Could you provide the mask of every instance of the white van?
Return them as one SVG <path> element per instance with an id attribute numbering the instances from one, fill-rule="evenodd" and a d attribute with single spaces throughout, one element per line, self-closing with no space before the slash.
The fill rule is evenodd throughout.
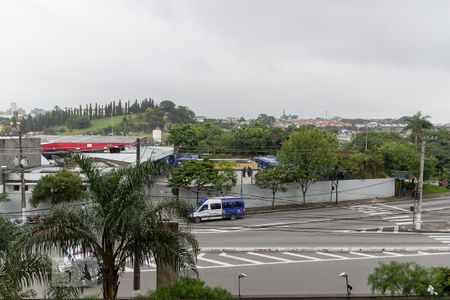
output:
<path id="1" fill-rule="evenodd" d="M 193 212 L 191 218 L 194 222 L 199 223 L 205 220 L 223 219 L 227 219 L 234 220 L 237 218 L 243 217 L 245 213 L 245 203 L 243 198 L 229 197 L 215 197 L 217 198 L 206 199 L 202 199 L 196 207 Z"/>

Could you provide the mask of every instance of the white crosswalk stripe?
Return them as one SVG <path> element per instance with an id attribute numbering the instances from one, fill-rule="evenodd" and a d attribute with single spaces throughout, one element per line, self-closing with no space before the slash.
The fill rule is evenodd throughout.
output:
<path id="1" fill-rule="evenodd" d="M 399 226 L 409 225 L 413 224 L 412 216 L 408 210 L 401 208 L 395 206 L 378 203 L 379 204 L 363 205 L 355 205 L 348 207 L 351 209 L 368 215 L 372 217 L 379 217 L 384 220 L 395 223 L 396 226 L 401 225 Z M 398 226 L 397 229 L 393 231 L 398 233 Z M 377 231 L 379 232 L 383 232 L 383 229 L 382 229 Z"/>
<path id="2" fill-rule="evenodd" d="M 449 227 L 446 231 L 448 232 L 436 233 L 437 232 L 431 233 L 426 233 L 423 235 L 425 235 L 433 239 L 442 243 L 450 246 L 450 229 Z"/>
<path id="3" fill-rule="evenodd" d="M 297 252 L 293 251 L 289 252 L 233 252 L 228 253 L 224 252 L 219 253 L 211 252 L 203 252 L 198 255 L 197 260 L 197 266 L 199 269 L 224 268 L 248 266 L 267 265 L 305 263 L 310 263 L 327 261 L 362 260 L 384 258 L 414 257 L 418 256 L 445 255 L 450 254 L 450 252 L 419 251 L 415 252 L 404 252 L 400 253 L 395 251 L 371 252 L 349 251 L 351 252 L 329 252 L 324 250 L 313 252 Z M 152 265 L 151 268 L 148 264 L 144 264 L 140 272 L 155 272 L 156 266 Z M 134 272 L 130 264 L 125 267 L 125 272 Z M 260 257 L 260 259 L 255 258 Z"/>

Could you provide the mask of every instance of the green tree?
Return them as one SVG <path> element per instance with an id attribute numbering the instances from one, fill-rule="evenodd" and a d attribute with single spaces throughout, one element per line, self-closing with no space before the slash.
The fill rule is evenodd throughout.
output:
<path id="1" fill-rule="evenodd" d="M 237 176 L 235 172 L 232 168 L 232 164 L 227 162 L 221 162 L 216 165 L 216 167 L 221 171 L 219 171 L 216 179 L 214 185 L 214 189 L 222 195 L 227 193 L 231 191 L 232 187 L 236 185 L 237 180 Z"/>
<path id="2" fill-rule="evenodd" d="M 55 205 L 62 202 L 69 202 L 82 199 L 84 195 L 83 184 L 81 178 L 76 174 L 66 169 L 62 169 L 54 174 L 41 177 L 33 190 L 30 202 L 33 206 L 37 206 L 40 203 L 50 201 L 52 205 Z"/>
<path id="3" fill-rule="evenodd" d="M 275 117 L 267 115 L 268 114 L 259 114 L 258 116 L 252 123 L 260 125 L 269 127 L 273 127 L 274 126 L 276 121 Z"/>
<path id="4" fill-rule="evenodd" d="M 384 158 L 384 167 L 386 174 L 390 174 L 392 170 L 400 170 L 407 171 L 411 174 L 415 174 L 417 176 L 419 172 L 420 154 L 415 148 L 411 145 L 395 142 L 389 142 L 382 146 L 379 150 Z M 437 161 L 435 157 L 429 155 L 425 158 L 424 179 L 428 178 L 434 174 Z"/>
<path id="5" fill-rule="evenodd" d="M 205 158 L 201 160 L 190 160 L 184 163 L 174 171 L 169 181 L 171 187 L 177 190 L 181 188 L 184 188 L 193 192 L 196 193 L 197 204 L 199 200 L 199 193 L 207 191 L 213 191 L 221 193 L 229 191 L 236 183 L 236 176 L 233 170 L 226 169 L 220 174 L 214 163 L 210 160 Z"/>
<path id="6" fill-rule="evenodd" d="M 389 142 L 398 142 L 404 140 L 398 133 L 389 132 L 385 132 L 367 131 L 367 149 L 375 150 L 380 147 Z M 356 135 L 351 141 L 349 145 L 352 150 L 355 151 L 361 152 L 365 151 L 366 147 L 366 132 L 361 132 Z"/>
<path id="7" fill-rule="evenodd" d="M 424 131 L 428 129 L 432 129 L 433 127 L 432 123 L 427 120 L 431 117 L 429 116 L 423 116 L 420 111 L 411 117 L 406 117 L 404 121 L 408 124 L 407 125 L 404 129 L 405 132 L 410 130 L 410 137 L 411 139 L 414 143 L 417 149 L 418 142 L 422 141 Z"/>
<path id="8" fill-rule="evenodd" d="M 388 264 L 380 263 L 378 267 L 376 267 L 373 273 L 368 276 L 368 283 L 370 286 L 373 294 L 376 290 L 377 291 L 384 295 L 388 292 L 392 295 L 402 295 L 406 296 L 413 295 L 420 295 L 424 296 L 428 294 L 427 289 L 432 280 L 432 272 L 428 269 L 421 266 L 415 263 L 410 262 L 402 263 L 393 261 Z"/>
<path id="9" fill-rule="evenodd" d="M 372 149 L 367 152 L 352 152 L 349 156 L 347 160 L 347 166 L 351 168 L 356 174 L 360 178 L 366 179 L 369 178 L 375 178 L 383 175 L 383 155 L 375 149 Z"/>
<path id="10" fill-rule="evenodd" d="M 84 209 L 70 204 L 54 206 L 42 224 L 38 224 L 34 229 L 31 241 L 40 251 L 50 251 L 55 248 L 62 250 L 74 247 L 82 246 L 91 248 L 98 263 L 102 280 L 102 290 L 104 299 L 116 299 L 118 290 L 120 272 L 124 270 L 126 261 L 134 258 L 137 252 L 140 260 L 149 260 L 154 257 L 157 263 L 163 263 L 171 266 L 175 269 L 196 272 L 196 268 L 194 258 L 198 250 L 198 244 L 187 229 L 173 232 L 164 227 L 165 220 L 179 217 L 187 220 L 190 208 L 183 202 L 174 200 L 162 200 L 155 203 L 149 199 L 145 191 L 151 186 L 155 179 L 165 175 L 165 167 L 160 163 L 147 161 L 137 166 L 127 165 L 105 172 L 97 168 L 91 159 L 78 156 L 73 156 L 73 162 L 77 164 L 86 178 L 89 188 L 90 207 Z"/>
<path id="11" fill-rule="evenodd" d="M 283 168 L 289 171 L 293 179 L 299 183 L 303 197 L 303 203 L 306 204 L 306 193 L 311 183 L 315 180 L 319 179 L 322 173 L 321 169 L 327 169 L 334 168 L 337 164 L 338 156 L 336 150 L 338 147 L 338 142 L 335 136 L 321 129 L 313 127 L 301 127 L 299 130 L 294 132 L 286 142 L 284 142 L 278 154 L 278 160 Z"/>
<path id="12" fill-rule="evenodd" d="M 49 281 L 51 273 L 51 262 L 48 257 L 34 252 L 30 248 L 26 247 L 27 237 L 27 228 L 23 227 L 18 227 L 14 225 L 6 218 L 0 216 L 0 298 L 4 299 L 28 297 L 35 296 L 35 291 L 28 288 L 34 283 L 45 283 Z"/>
<path id="13" fill-rule="evenodd" d="M 272 192 L 272 208 L 274 208 L 275 202 L 275 197 L 277 192 L 285 192 L 286 190 L 285 184 L 289 181 L 287 172 L 280 168 L 271 168 L 258 172 L 255 176 L 255 180 L 256 180 L 255 184 L 259 187 L 263 189 L 270 189 Z"/>
<path id="14" fill-rule="evenodd" d="M 224 289 L 216 287 L 217 288 L 213 288 L 206 286 L 204 282 L 198 279 L 194 278 L 183 277 L 178 280 L 174 284 L 158 288 L 154 291 L 142 296 L 137 297 L 137 299 L 160 300 L 185 299 L 214 299 L 221 300 L 219 299 L 228 300 L 234 299 L 233 295 L 228 291 Z"/>
<path id="15" fill-rule="evenodd" d="M 175 124 L 169 127 L 169 134 L 168 143 L 177 146 L 181 146 L 185 149 L 189 149 L 194 152 L 200 141 L 199 131 L 197 125 L 191 124 Z"/>

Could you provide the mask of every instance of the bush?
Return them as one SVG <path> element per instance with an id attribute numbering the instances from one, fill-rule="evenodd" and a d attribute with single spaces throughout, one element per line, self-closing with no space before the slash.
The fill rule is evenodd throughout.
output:
<path id="1" fill-rule="evenodd" d="M 91 127 L 91 123 L 89 119 L 88 118 L 83 116 L 78 116 L 80 117 L 73 117 L 67 120 L 66 122 L 66 126 L 70 129 L 80 129 L 87 128 Z"/>
<path id="2" fill-rule="evenodd" d="M 422 296 L 429 295 L 428 288 L 431 284 L 438 296 L 450 296 L 450 268 L 445 267 L 427 268 L 411 262 L 402 263 L 393 261 L 388 264 L 382 263 L 377 267 L 375 269 L 373 273 L 368 276 L 368 284 L 371 286 L 372 292 L 379 291 L 383 296 L 388 291 L 392 295 L 402 295 L 406 296 L 413 295 L 418 295 Z"/>
<path id="3" fill-rule="evenodd" d="M 63 170 L 59 171 L 54 174 L 45 176 L 40 179 L 32 192 L 32 196 L 30 202 L 33 206 L 37 206 L 41 202 L 51 201 L 52 206 L 61 202 L 68 202 L 81 199 L 84 195 L 84 191 L 81 178 L 76 174 L 64 168 Z"/>
<path id="4" fill-rule="evenodd" d="M 450 268 L 446 267 L 435 267 L 437 268 L 432 268 L 432 275 L 433 279 L 432 280 L 433 284 L 432 284 L 438 294 L 438 296 L 443 297 L 450 297 Z"/>
<path id="5" fill-rule="evenodd" d="M 224 289 L 216 287 L 217 288 L 212 288 L 205 285 L 205 282 L 195 278 L 183 277 L 179 279 L 172 285 L 165 286 L 158 288 L 154 291 L 150 292 L 146 295 L 140 296 L 136 299 L 162 300 L 179 299 L 234 299 L 233 295 L 228 291 Z"/>

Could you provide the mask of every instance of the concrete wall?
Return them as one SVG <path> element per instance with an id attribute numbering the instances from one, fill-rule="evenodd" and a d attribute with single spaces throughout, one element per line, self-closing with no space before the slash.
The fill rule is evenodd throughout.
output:
<path id="1" fill-rule="evenodd" d="M 381 178 L 377 179 L 345 180 L 338 181 L 338 201 L 380 198 L 385 198 L 394 196 L 395 188 L 395 180 L 391 178 Z M 244 184 L 240 185 L 240 178 L 238 178 L 238 183 L 228 195 L 240 196 L 242 186 L 242 195 L 246 200 L 246 207 L 270 206 L 272 202 L 272 195 L 270 190 L 264 190 L 251 183 L 251 179 L 247 177 L 242 179 Z M 333 202 L 336 200 L 334 192 L 331 197 L 331 181 L 320 181 L 312 183 L 307 192 L 306 199 L 306 203 Z M 276 199 L 275 204 L 301 204 L 303 201 L 301 190 L 297 184 L 289 184 L 287 192 L 280 192 L 276 194 Z M 154 185 L 151 193 L 155 198 L 170 197 L 172 196 L 171 190 L 162 184 Z M 195 203 L 197 194 L 183 189 L 180 193 L 180 197 L 189 201 Z M 215 195 L 200 194 L 200 198 L 207 198 Z"/>

